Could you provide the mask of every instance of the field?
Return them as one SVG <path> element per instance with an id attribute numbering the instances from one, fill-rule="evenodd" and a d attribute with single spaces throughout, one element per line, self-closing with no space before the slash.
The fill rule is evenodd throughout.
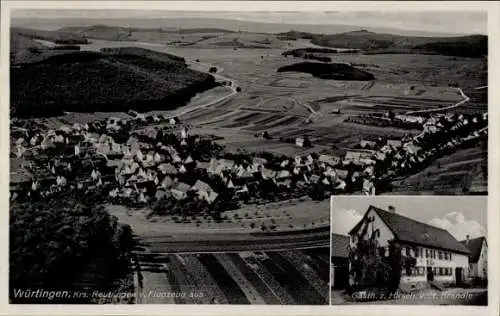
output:
<path id="1" fill-rule="evenodd" d="M 484 149 L 477 147 L 460 150 L 450 155 L 439 159 L 422 171 L 403 180 L 394 183 L 395 188 L 391 194 L 405 194 L 409 192 L 422 192 L 428 194 L 462 194 L 469 191 L 482 190 L 487 187 L 487 160 Z"/>
<path id="2" fill-rule="evenodd" d="M 151 255 L 145 254 L 139 257 L 142 268 L 143 286 L 142 290 L 143 298 L 142 303 L 193 304 L 267 304 L 278 305 L 283 304 L 324 305 L 328 304 L 328 288 L 327 284 L 329 276 L 328 256 L 329 252 L 328 247 L 311 250 L 270 252 L 218 253 L 214 254 L 189 254 Z M 171 297 L 166 297 L 165 293 L 169 293 Z"/>
<path id="3" fill-rule="evenodd" d="M 234 211 L 226 211 L 223 215 L 224 221 L 219 223 L 209 220 L 195 219 L 187 223 L 178 223 L 170 216 L 148 217 L 150 210 L 145 209 L 139 210 L 133 210 L 122 206 L 110 205 L 106 208 L 110 214 L 118 217 L 121 222 L 129 224 L 138 236 L 150 236 L 170 234 L 182 234 L 187 233 L 208 234 L 220 232 L 231 233 L 249 233 L 261 231 L 261 225 L 271 226 L 276 225 L 276 232 L 299 230 L 325 226 L 329 224 L 329 201 L 317 202 L 305 199 L 272 203 L 264 205 L 249 205 Z"/>

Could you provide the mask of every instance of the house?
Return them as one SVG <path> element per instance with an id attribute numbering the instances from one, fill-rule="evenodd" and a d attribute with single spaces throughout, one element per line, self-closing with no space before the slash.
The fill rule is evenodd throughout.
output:
<path id="1" fill-rule="evenodd" d="M 304 147 L 304 138 L 300 137 L 297 137 L 295 140 L 295 145 L 299 147 Z"/>
<path id="2" fill-rule="evenodd" d="M 362 190 L 363 194 L 368 195 L 370 196 L 375 195 L 375 187 L 372 181 L 371 181 L 367 179 L 363 179 L 363 186 Z"/>
<path id="3" fill-rule="evenodd" d="M 365 175 L 370 176 L 372 176 L 373 175 L 375 170 L 374 166 L 368 166 L 363 170 L 365 171 L 363 171 Z"/>
<path id="4" fill-rule="evenodd" d="M 291 177 L 291 173 L 287 170 L 283 170 L 279 171 L 276 175 L 276 179 L 280 179 L 278 180 L 289 178 Z"/>
<path id="5" fill-rule="evenodd" d="M 337 165 L 340 161 L 340 158 L 334 156 L 322 154 L 318 157 L 318 161 L 324 163 L 328 165 L 333 166 Z"/>
<path id="6" fill-rule="evenodd" d="M 387 157 L 386 154 L 387 153 L 381 152 L 377 152 L 375 155 L 375 159 L 379 161 L 385 161 L 386 157 Z"/>
<path id="7" fill-rule="evenodd" d="M 294 162 L 295 166 L 300 166 L 302 162 L 302 157 L 298 155 L 294 157 Z"/>
<path id="8" fill-rule="evenodd" d="M 370 149 L 374 148 L 376 146 L 376 142 L 372 141 L 365 140 L 361 140 L 360 143 L 361 148 L 365 148 Z"/>
<path id="9" fill-rule="evenodd" d="M 186 198 L 189 191 L 191 191 L 192 187 L 185 183 L 181 182 L 178 182 L 171 190 L 171 192 L 173 197 L 178 200 L 182 200 Z"/>
<path id="10" fill-rule="evenodd" d="M 194 185 L 193 185 L 192 189 L 198 194 L 198 198 L 206 200 L 209 203 L 211 203 L 217 198 L 218 194 L 212 190 L 212 188 L 207 184 L 199 180 L 198 179 Z"/>
<path id="11" fill-rule="evenodd" d="M 261 175 L 263 179 L 273 179 L 276 175 L 276 171 L 270 170 L 272 169 L 263 168 L 261 171 Z"/>
<path id="12" fill-rule="evenodd" d="M 386 144 L 391 147 L 391 148 L 396 149 L 400 148 L 402 145 L 402 141 L 397 139 L 388 139 Z"/>
<path id="13" fill-rule="evenodd" d="M 187 164 L 194 163 L 194 161 L 191 156 L 189 156 L 185 159 L 184 164 Z"/>
<path id="14" fill-rule="evenodd" d="M 349 170 L 341 169 L 335 169 L 335 173 L 336 173 L 339 179 L 341 179 L 345 180 L 347 177 L 349 172 L 347 171 Z"/>
<path id="15" fill-rule="evenodd" d="M 291 179 L 283 179 L 285 180 L 281 180 L 277 182 L 277 185 L 281 187 L 283 187 L 290 188 L 292 183 Z"/>
<path id="16" fill-rule="evenodd" d="M 181 173 L 185 173 L 187 170 L 184 165 L 181 165 L 179 168 L 179 172 Z"/>
<path id="17" fill-rule="evenodd" d="M 310 177 L 309 181 L 315 184 L 317 184 L 319 182 L 320 178 L 320 176 L 314 174 Z"/>
<path id="18" fill-rule="evenodd" d="M 349 236 L 337 234 L 333 233 L 331 237 L 331 284 L 332 288 L 337 289 L 343 289 L 347 287 L 349 282 L 349 250 L 350 238 Z"/>
<path id="19" fill-rule="evenodd" d="M 488 280 L 487 256 L 488 258 L 488 247 L 487 242 L 485 236 L 471 239 L 468 234 L 466 240 L 461 241 L 460 243 L 470 250 L 469 263 L 468 278 L 471 279 Z"/>
<path id="20" fill-rule="evenodd" d="M 345 155 L 345 158 L 343 158 L 347 161 L 351 161 L 355 162 L 358 161 L 363 158 L 369 158 L 373 156 L 374 155 L 374 151 L 368 150 L 348 150 Z"/>
<path id="21" fill-rule="evenodd" d="M 74 146 L 74 154 L 75 156 L 79 156 L 80 154 L 80 148 L 78 144 Z"/>
<path id="22" fill-rule="evenodd" d="M 412 143 L 405 143 L 404 147 L 407 153 L 408 152 L 410 154 L 417 154 L 421 149 L 422 148 Z"/>
<path id="23" fill-rule="evenodd" d="M 335 189 L 340 190 L 345 190 L 345 189 L 347 185 L 345 181 L 344 180 L 340 180 L 338 183 L 338 184 L 335 188 Z"/>
<path id="24" fill-rule="evenodd" d="M 181 138 L 184 140 L 188 138 L 188 132 L 187 127 L 186 129 L 185 127 L 181 129 Z"/>
<path id="25" fill-rule="evenodd" d="M 350 247 L 355 250 L 359 240 L 373 241 L 378 250 L 378 256 L 389 256 L 389 244 L 391 240 L 400 248 L 403 259 L 414 258 L 415 265 L 406 265 L 402 270 L 402 275 L 399 287 L 415 289 L 428 287 L 428 281 L 437 281 L 443 283 L 462 283 L 468 272 L 470 250 L 458 241 L 446 230 L 420 222 L 396 213 L 396 209 L 391 206 L 386 210 L 370 205 L 362 218 L 350 231 Z M 350 285 L 354 285 L 357 281 L 356 271 L 351 271 Z M 350 270 L 353 266 L 350 261 Z M 353 256 L 351 260 L 356 260 Z"/>
<path id="26" fill-rule="evenodd" d="M 258 166 L 262 166 L 266 164 L 267 162 L 267 160 L 263 158 L 257 157 L 253 157 L 252 162 L 253 165 Z"/>
<path id="27" fill-rule="evenodd" d="M 288 167 L 289 161 L 288 159 L 284 160 L 283 160 L 280 165 L 282 168 L 285 168 L 287 165 Z"/>
<path id="28" fill-rule="evenodd" d="M 314 162 L 314 157 L 313 159 L 312 155 L 309 154 L 306 158 L 306 160 L 305 165 L 309 166 L 313 164 Z"/>
<path id="29" fill-rule="evenodd" d="M 164 157 L 161 156 L 163 155 L 158 154 L 160 153 L 155 152 L 154 157 L 153 159 L 156 164 L 161 163 L 163 160 L 164 162 Z"/>

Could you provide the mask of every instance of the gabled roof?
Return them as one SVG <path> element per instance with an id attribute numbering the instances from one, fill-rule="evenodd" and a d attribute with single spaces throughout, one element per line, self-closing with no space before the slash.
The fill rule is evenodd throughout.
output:
<path id="1" fill-rule="evenodd" d="M 192 188 L 194 189 L 194 190 L 207 192 L 212 191 L 211 187 L 206 183 L 200 180 L 197 180 L 195 184 L 194 184 Z"/>
<path id="2" fill-rule="evenodd" d="M 180 182 L 176 184 L 174 188 L 179 191 L 185 192 L 185 193 L 189 191 L 191 191 L 192 187 L 185 183 L 181 182 Z"/>
<path id="3" fill-rule="evenodd" d="M 472 239 L 466 240 L 460 241 L 460 243 L 469 249 L 471 253 L 469 257 L 470 257 L 470 262 L 474 263 L 478 262 L 481 252 L 483 244 L 483 241 L 486 242 L 486 240 L 484 236 Z"/>
<path id="4" fill-rule="evenodd" d="M 349 251 L 350 237 L 348 236 L 333 233 L 331 237 L 331 253 L 332 257 L 339 258 L 345 258 L 347 259 L 349 255 Z"/>
<path id="5" fill-rule="evenodd" d="M 451 251 L 468 255 L 470 251 L 458 241 L 446 230 L 405 217 L 396 213 L 386 211 L 371 205 L 370 206 L 363 218 L 349 233 L 351 235 L 358 230 L 370 210 L 372 210 L 376 213 L 392 232 L 398 241 Z"/>

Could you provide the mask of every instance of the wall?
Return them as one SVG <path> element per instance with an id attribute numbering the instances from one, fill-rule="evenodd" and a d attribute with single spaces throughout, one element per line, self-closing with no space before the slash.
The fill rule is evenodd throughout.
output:
<path id="1" fill-rule="evenodd" d="M 401 283 L 406 283 L 427 282 L 427 266 L 437 267 L 437 270 L 434 274 L 434 280 L 446 283 L 451 282 L 455 282 L 456 278 L 455 273 L 455 267 L 462 267 L 463 271 L 463 279 L 465 280 L 468 274 L 469 267 L 468 256 L 447 251 L 448 254 L 451 254 L 451 260 L 445 260 L 443 254 L 442 259 L 439 259 L 438 251 L 445 252 L 441 250 L 425 247 L 418 246 L 417 249 L 422 249 L 422 256 L 415 256 L 415 245 L 410 245 L 410 256 L 415 257 L 416 257 L 416 268 L 423 268 L 423 271 L 416 276 L 414 272 L 410 277 L 406 275 L 405 271 L 403 271 L 403 275 L 401 279 Z M 364 240 L 370 238 L 372 231 L 379 230 L 380 234 L 377 239 L 380 246 L 388 247 L 388 241 L 395 237 L 388 227 L 374 211 L 370 210 L 364 218 L 365 220 L 370 217 L 374 217 L 374 221 L 368 224 L 367 234 L 364 236 Z M 439 275 L 439 268 L 447 268 L 451 269 L 451 275 Z M 430 251 L 434 249 L 436 256 L 431 259 L 426 257 L 426 250 Z M 352 248 L 356 246 L 356 236 L 351 236 L 350 244 Z M 402 255 L 406 257 L 406 247 L 409 245 L 401 244 Z M 362 231 L 367 222 L 365 222 L 359 230 Z"/>
<path id="2" fill-rule="evenodd" d="M 387 226 L 376 213 L 374 210 L 370 210 L 365 218 L 365 220 L 370 217 L 374 217 L 376 219 L 370 223 L 367 231 L 367 235 L 364 236 L 364 239 L 370 239 L 372 231 L 378 230 L 380 231 L 380 235 L 377 239 L 380 246 L 388 247 L 388 241 L 394 238 L 393 234 Z M 351 247 L 355 247 L 356 243 L 356 239 L 351 236 Z M 363 230 L 364 226 L 366 223 L 362 226 L 360 230 Z"/>
<path id="3" fill-rule="evenodd" d="M 488 249 L 486 241 L 483 241 L 482 249 L 481 252 L 480 257 L 478 261 L 477 268 L 477 276 L 483 279 L 487 279 L 488 277 L 487 271 L 487 267 Z"/>

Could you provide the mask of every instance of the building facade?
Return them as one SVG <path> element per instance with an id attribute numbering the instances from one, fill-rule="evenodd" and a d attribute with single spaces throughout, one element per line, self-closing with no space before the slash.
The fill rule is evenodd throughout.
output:
<path id="1" fill-rule="evenodd" d="M 471 239 L 467 235 L 467 239 L 460 242 L 470 250 L 468 278 L 473 280 L 475 279 L 484 280 L 488 280 L 488 267 L 487 263 L 488 251 L 488 247 L 487 242 L 485 237 L 482 237 Z"/>
<path id="2" fill-rule="evenodd" d="M 469 273 L 469 257 L 470 251 L 459 242 L 447 231 L 403 216 L 396 213 L 394 208 L 383 210 L 374 206 L 370 206 L 361 220 L 350 232 L 350 247 L 354 249 L 358 242 L 359 238 L 375 240 L 379 255 L 389 256 L 389 244 L 391 240 L 400 247 L 402 258 L 411 259 L 415 263 L 410 266 L 403 266 L 400 285 L 412 288 L 424 287 L 430 281 L 435 281 L 443 283 L 463 283 Z M 354 283 L 355 277 L 351 275 L 350 285 Z"/>

